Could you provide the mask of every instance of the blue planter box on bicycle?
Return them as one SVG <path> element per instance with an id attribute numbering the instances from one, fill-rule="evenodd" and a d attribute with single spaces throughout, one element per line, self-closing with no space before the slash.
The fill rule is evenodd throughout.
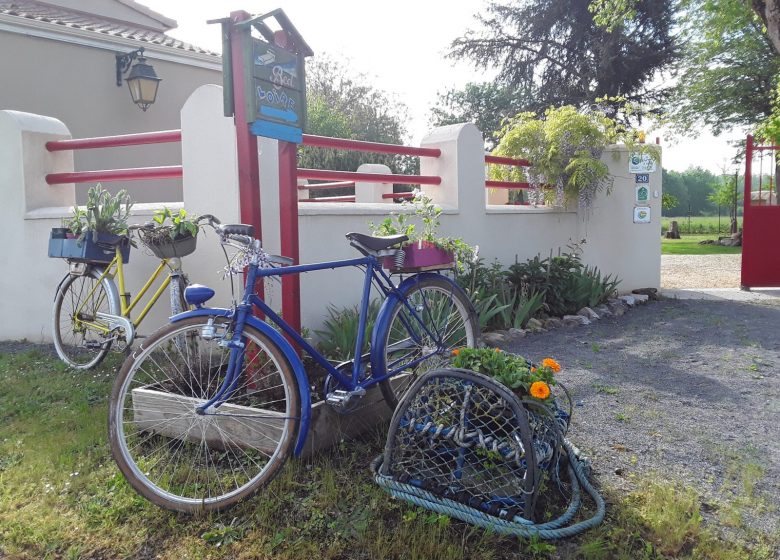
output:
<path id="1" fill-rule="evenodd" d="M 96 241 L 93 236 L 93 232 L 87 230 L 83 238 L 68 238 L 67 228 L 53 228 L 49 239 L 48 256 L 52 258 L 62 258 L 81 261 L 100 263 L 110 263 L 115 255 L 115 247 L 119 244 L 123 263 L 129 262 L 130 246 L 128 237 L 98 232 Z"/>

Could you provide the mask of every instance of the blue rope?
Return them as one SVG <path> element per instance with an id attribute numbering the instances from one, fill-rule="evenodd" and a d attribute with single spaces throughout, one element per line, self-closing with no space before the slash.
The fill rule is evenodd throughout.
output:
<path id="1" fill-rule="evenodd" d="M 572 486 L 572 496 L 567 510 L 559 517 L 546 523 L 536 524 L 517 515 L 511 520 L 499 518 L 451 499 L 439 497 L 421 488 L 396 481 L 390 477 L 378 474 L 382 456 L 378 457 L 372 465 L 376 482 L 394 496 L 430 510 L 503 534 L 529 538 L 536 537 L 543 539 L 560 539 L 575 535 L 597 526 L 603 521 L 605 513 L 605 501 L 590 483 L 582 462 L 578 459 L 571 443 L 565 440 L 563 444 L 568 457 L 568 472 Z M 591 518 L 568 526 L 581 506 L 581 488 L 583 488 L 598 506 L 596 512 Z"/>

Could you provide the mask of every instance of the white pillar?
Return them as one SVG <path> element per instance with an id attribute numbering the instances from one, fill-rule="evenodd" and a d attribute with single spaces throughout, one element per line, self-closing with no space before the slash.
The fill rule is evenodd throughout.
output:
<path id="1" fill-rule="evenodd" d="M 585 209 L 578 209 L 578 239 L 585 239 L 583 259 L 586 264 L 598 267 L 602 274 L 617 275 L 621 282 L 617 289 L 622 292 L 629 292 L 633 289 L 651 287 L 660 288 L 660 261 L 661 231 L 660 226 L 662 193 L 661 186 L 661 163 L 657 162 L 656 171 L 649 174 L 650 183 L 646 185 L 649 195 L 646 202 L 638 202 L 636 176 L 628 171 L 628 150 L 623 146 L 610 146 L 603 153 L 602 160 L 607 166 L 614 181 L 610 194 L 600 193 L 589 211 Z M 634 209 L 638 207 L 648 207 L 650 212 L 650 223 L 634 223 Z"/>
<path id="2" fill-rule="evenodd" d="M 425 136 L 421 142 L 421 147 L 441 149 L 441 156 L 437 158 L 422 157 L 420 167 L 422 175 L 441 176 L 442 182 L 439 186 L 423 186 L 423 190 L 438 204 L 444 208 L 459 209 L 485 209 L 484 144 L 481 132 L 472 123 L 464 123 L 435 128 Z"/>
<path id="3" fill-rule="evenodd" d="M 240 214 L 239 203 L 235 129 L 232 118 L 223 116 L 223 108 L 222 87 L 215 85 L 204 85 L 195 90 L 185 103 L 181 111 L 183 184 L 183 201 L 186 209 L 197 214 L 211 213 L 224 222 L 238 223 Z"/>
<path id="4" fill-rule="evenodd" d="M 383 194 L 388 194 L 393 192 L 393 183 L 388 183 L 360 181 L 355 183 L 355 203 L 393 203 L 392 199 L 382 197 Z M 360 173 L 388 174 L 392 173 L 391 169 L 387 166 L 382 164 L 361 164 L 356 171 Z"/>
<path id="5" fill-rule="evenodd" d="M 57 283 L 68 270 L 60 260 L 46 258 L 50 228 L 60 226 L 62 218 L 70 214 L 70 209 L 75 203 L 75 189 L 73 184 L 49 185 L 45 182 L 46 173 L 73 172 L 73 156 L 71 151 L 47 152 L 45 142 L 70 138 L 70 134 L 66 126 L 57 119 L 27 113 L 3 110 L 0 115 L 0 218 L 5 236 L 4 262 L 13 269 L 12 273 L 0 275 L 0 312 L 14 320 L 0 321 L 0 340 L 27 338 L 35 343 L 51 340 L 51 307 Z"/>

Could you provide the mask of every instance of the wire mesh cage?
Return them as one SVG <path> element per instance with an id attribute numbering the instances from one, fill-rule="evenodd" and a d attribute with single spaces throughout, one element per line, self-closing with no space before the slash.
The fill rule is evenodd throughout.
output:
<path id="1" fill-rule="evenodd" d="M 460 369 L 446 369 L 430 372 L 417 380 L 398 405 L 392 420 L 384 452 L 375 465 L 377 482 L 398 496 L 430 508 L 431 502 L 456 509 L 455 516 L 486 515 L 503 520 L 523 519 L 532 520 L 544 473 L 556 480 L 570 413 L 558 407 L 554 398 L 548 404 L 521 399 L 500 383 L 482 374 Z M 439 511 L 454 514 L 444 507 L 431 507 Z"/>

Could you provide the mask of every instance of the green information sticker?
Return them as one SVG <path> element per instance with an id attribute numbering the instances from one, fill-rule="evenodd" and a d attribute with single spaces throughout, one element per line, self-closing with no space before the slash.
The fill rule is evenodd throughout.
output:
<path id="1" fill-rule="evenodd" d="M 646 203 L 649 198 L 649 192 L 647 186 L 636 186 L 636 202 L 641 202 Z"/>

